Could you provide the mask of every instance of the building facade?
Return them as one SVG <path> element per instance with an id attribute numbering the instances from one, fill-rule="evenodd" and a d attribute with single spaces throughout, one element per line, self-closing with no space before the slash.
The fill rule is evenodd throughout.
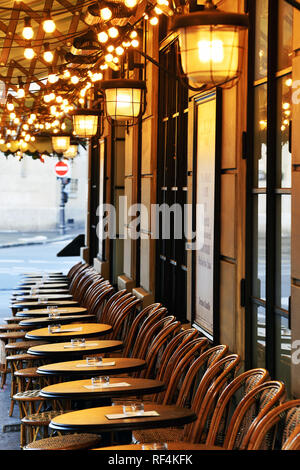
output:
<path id="1" fill-rule="evenodd" d="M 92 139 L 89 158 L 89 194 L 86 244 L 81 255 L 120 289 L 127 289 L 143 300 L 144 306 L 156 300 L 165 305 L 170 313 L 183 322 L 194 325 L 213 342 L 227 344 L 232 352 L 239 353 L 246 367 L 266 367 L 272 377 L 285 381 L 290 397 L 300 397 L 299 351 L 300 341 L 300 324 L 298 311 L 300 307 L 300 227 L 298 214 L 300 197 L 298 128 L 300 119 L 299 102 L 300 70 L 300 12 L 284 0 L 225 0 L 220 4 L 223 10 L 249 14 L 250 28 L 244 38 L 243 67 L 240 79 L 230 85 L 201 92 L 189 89 L 178 73 L 177 36 L 168 31 L 166 21 L 160 21 L 160 28 L 147 24 L 144 39 L 145 56 L 140 57 L 140 63 L 144 65 L 147 89 L 145 114 L 135 126 L 123 127 L 106 122 L 103 136 Z M 103 203 L 114 205 L 117 213 L 115 235 L 104 233 L 102 221 L 106 214 L 97 208 Z M 165 237 L 157 236 L 159 220 L 166 220 L 171 233 Z M 153 215 L 153 206 L 161 208 L 159 218 Z M 192 231 L 197 234 L 199 244 L 193 245 Z M 178 213 L 167 213 L 167 208 L 175 206 Z M 139 237 L 134 236 L 138 225 Z"/>

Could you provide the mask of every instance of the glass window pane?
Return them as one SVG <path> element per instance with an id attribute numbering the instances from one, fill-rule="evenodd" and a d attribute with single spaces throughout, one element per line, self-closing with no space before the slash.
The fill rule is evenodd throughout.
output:
<path id="1" fill-rule="evenodd" d="M 291 75 L 288 75 L 278 80 L 278 110 L 277 133 L 277 149 L 278 161 L 277 170 L 277 184 L 279 188 L 291 188 L 291 175 L 292 163 L 291 154 L 289 150 L 289 142 L 290 126 L 292 107 L 292 79 Z"/>
<path id="2" fill-rule="evenodd" d="M 254 195 L 253 208 L 254 225 L 253 240 L 253 296 L 265 300 L 266 298 L 266 195 L 264 194 Z"/>
<path id="3" fill-rule="evenodd" d="M 252 342 L 252 362 L 254 368 L 261 367 L 266 368 L 266 356 L 265 352 L 266 348 L 266 315 L 265 308 L 257 305 L 253 305 L 253 319 Z"/>
<path id="4" fill-rule="evenodd" d="M 268 0 L 256 0 L 256 28 L 255 59 L 255 80 L 263 78 L 267 76 L 268 49 Z"/>
<path id="5" fill-rule="evenodd" d="M 277 197 L 277 239 L 276 258 L 277 262 L 276 277 L 276 305 L 281 308 L 288 310 L 289 300 L 291 293 L 291 195 L 282 195 Z"/>
<path id="6" fill-rule="evenodd" d="M 278 19 L 279 24 L 278 25 L 278 70 L 284 69 L 292 65 L 292 43 L 293 11 L 293 7 L 284 0 L 279 0 Z"/>
<path id="7" fill-rule="evenodd" d="M 276 315 L 276 375 L 276 379 L 280 380 L 284 382 L 287 390 L 288 398 L 290 395 L 290 390 L 291 358 L 291 330 L 289 330 L 288 319 L 280 315 Z"/>
<path id="8" fill-rule="evenodd" d="M 259 188 L 266 188 L 267 153 L 267 85 L 262 85 L 255 88 L 255 98 L 254 121 L 254 177 L 253 186 Z"/>

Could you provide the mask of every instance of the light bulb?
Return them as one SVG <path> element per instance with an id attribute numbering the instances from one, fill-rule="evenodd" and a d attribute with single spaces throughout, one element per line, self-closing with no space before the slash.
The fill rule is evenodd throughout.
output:
<path id="1" fill-rule="evenodd" d="M 49 100 L 51 101 L 55 100 L 55 96 L 56 97 L 54 92 L 52 92 L 47 96 L 49 96 Z"/>
<path id="2" fill-rule="evenodd" d="M 34 120 L 36 119 L 36 114 L 35 113 L 31 113 L 30 116 L 31 119 Z"/>
<path id="3" fill-rule="evenodd" d="M 43 23 L 43 28 L 46 33 L 50 33 L 49 34 L 54 32 L 56 28 L 55 22 L 50 18 L 47 18 Z"/>
<path id="4" fill-rule="evenodd" d="M 48 75 L 48 82 L 52 84 L 56 83 L 58 80 L 58 78 L 56 74 L 52 73 Z"/>
<path id="5" fill-rule="evenodd" d="M 50 108 L 50 112 L 52 115 L 56 115 L 55 114 L 57 110 L 56 111 L 56 106 L 54 105 L 53 104 Z"/>
<path id="6" fill-rule="evenodd" d="M 138 47 L 139 45 L 139 41 L 135 39 L 131 41 L 131 45 L 134 47 Z"/>
<path id="7" fill-rule="evenodd" d="M 95 73 L 91 76 L 91 80 L 94 82 L 101 80 L 102 80 L 103 76 L 103 74 L 101 73 Z"/>
<path id="8" fill-rule="evenodd" d="M 114 63 L 118 63 L 119 62 L 119 58 L 118 57 L 114 57 L 113 60 Z"/>
<path id="9" fill-rule="evenodd" d="M 71 75 L 69 70 L 65 70 L 63 74 L 63 78 L 66 79 L 70 78 Z"/>
<path id="10" fill-rule="evenodd" d="M 112 11 L 108 8 L 107 7 L 100 10 L 100 15 L 102 19 L 102 20 L 106 21 L 110 19 L 112 16 Z"/>
<path id="11" fill-rule="evenodd" d="M 20 99 L 25 97 L 25 92 L 24 88 L 19 88 L 17 92 L 17 98 L 18 98 Z"/>
<path id="12" fill-rule="evenodd" d="M 13 120 L 16 118 L 16 114 L 13 112 L 11 112 L 10 115 L 10 119 Z"/>
<path id="13" fill-rule="evenodd" d="M 154 8 L 154 9 L 157 15 L 158 14 L 159 15 L 163 13 L 161 9 L 157 7 Z"/>
<path id="14" fill-rule="evenodd" d="M 138 34 L 137 35 L 137 31 L 133 30 L 132 32 L 131 30 L 130 37 L 132 39 L 136 38 Z"/>
<path id="15" fill-rule="evenodd" d="M 34 50 L 31 48 L 25 48 L 24 53 L 24 57 L 29 60 L 30 60 L 34 58 L 35 54 Z"/>
<path id="16" fill-rule="evenodd" d="M 54 55 L 52 51 L 49 50 L 44 52 L 43 57 L 46 62 L 51 63 L 53 61 L 54 57 Z"/>
<path id="17" fill-rule="evenodd" d="M 118 37 L 119 33 L 118 29 L 114 27 L 110 27 L 112 28 L 109 28 L 108 33 L 111 38 L 115 38 Z"/>
<path id="18" fill-rule="evenodd" d="M 121 55 L 125 52 L 124 51 L 123 47 L 119 46 L 116 48 L 116 53 L 117 55 Z"/>
<path id="19" fill-rule="evenodd" d="M 108 54 L 105 56 L 105 60 L 108 62 L 112 62 L 113 58 L 113 55 L 112 54 Z"/>
<path id="20" fill-rule="evenodd" d="M 72 76 L 71 79 L 72 84 L 78 84 L 79 80 L 80 79 L 76 76 Z"/>
<path id="21" fill-rule="evenodd" d="M 34 32 L 31 26 L 25 26 L 23 29 L 22 34 L 23 38 L 27 40 L 31 40 L 33 38 Z"/>
<path id="22" fill-rule="evenodd" d="M 7 103 L 7 107 L 8 111 L 13 111 L 14 109 L 14 104 L 12 103 Z"/>
<path id="23" fill-rule="evenodd" d="M 98 37 L 97 35 L 99 42 L 103 43 L 107 42 L 108 38 L 108 34 L 104 31 L 100 31 L 102 32 L 98 33 Z"/>
<path id="24" fill-rule="evenodd" d="M 33 124 L 33 120 L 30 118 L 27 120 L 28 124 L 32 125 Z"/>
<path id="25" fill-rule="evenodd" d="M 151 17 L 150 22 L 151 25 L 157 25 L 158 23 L 158 18 L 154 16 L 155 17 Z"/>
<path id="26" fill-rule="evenodd" d="M 114 46 L 113 45 L 109 45 L 107 48 L 108 52 L 110 52 L 110 53 L 114 51 Z"/>
<path id="27" fill-rule="evenodd" d="M 29 128 L 28 124 L 24 123 L 26 124 L 22 124 L 24 125 L 22 126 L 25 131 L 29 129 Z"/>
<path id="28" fill-rule="evenodd" d="M 57 96 L 56 98 L 56 102 L 58 103 L 62 103 L 63 102 L 63 98 L 61 96 Z"/>

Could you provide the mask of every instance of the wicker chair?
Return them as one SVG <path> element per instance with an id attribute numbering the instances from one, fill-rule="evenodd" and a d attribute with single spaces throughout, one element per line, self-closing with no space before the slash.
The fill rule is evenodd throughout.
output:
<path id="1" fill-rule="evenodd" d="M 99 445 L 101 441 L 101 437 L 95 434 L 66 434 L 68 435 L 58 436 L 37 440 L 23 447 L 23 450 L 41 450 L 48 451 L 52 450 L 56 451 L 61 450 L 66 450 L 70 451 L 83 450 L 93 449 L 94 447 Z"/>
<path id="2" fill-rule="evenodd" d="M 196 409 L 196 403 L 193 402 L 199 388 L 199 393 L 203 390 L 205 395 L 208 388 L 208 384 L 205 376 L 221 359 L 227 352 L 229 348 L 225 345 L 219 345 L 204 352 L 190 366 L 181 386 L 178 397 L 175 404 L 181 407 L 191 407 L 192 409 Z M 162 441 L 181 441 L 185 439 L 185 436 L 189 429 L 187 425 L 183 428 L 173 428 L 133 431 L 133 440 L 142 443 L 148 443 Z"/>
<path id="3" fill-rule="evenodd" d="M 296 450 L 300 450 L 300 425 L 298 425 L 287 439 L 283 445 L 281 450 L 290 450 L 294 451 Z"/>
<path id="4" fill-rule="evenodd" d="M 249 438 L 247 446 L 247 450 L 281 450 L 284 445 L 292 435 L 295 430 L 300 424 L 300 399 L 299 399 L 286 402 L 269 411 L 256 425 Z"/>
<path id="5" fill-rule="evenodd" d="M 256 387 L 243 398 L 236 408 L 229 425 L 224 442 L 224 447 L 229 450 L 246 450 L 254 428 L 268 412 L 275 407 L 277 407 L 284 401 L 286 393 L 284 384 L 279 381 L 270 381 Z"/>

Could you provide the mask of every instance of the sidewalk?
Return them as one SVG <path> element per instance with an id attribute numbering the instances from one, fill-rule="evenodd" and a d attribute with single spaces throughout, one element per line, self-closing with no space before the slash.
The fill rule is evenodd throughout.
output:
<path id="1" fill-rule="evenodd" d="M 42 244 L 46 244 L 52 242 L 67 240 L 76 236 L 81 233 L 85 232 L 84 226 L 80 227 L 76 226 L 77 227 L 67 227 L 65 233 L 66 234 L 61 234 L 59 230 L 55 230 L 46 232 L 13 232 L 0 232 L 0 248 L 6 248 Z"/>

